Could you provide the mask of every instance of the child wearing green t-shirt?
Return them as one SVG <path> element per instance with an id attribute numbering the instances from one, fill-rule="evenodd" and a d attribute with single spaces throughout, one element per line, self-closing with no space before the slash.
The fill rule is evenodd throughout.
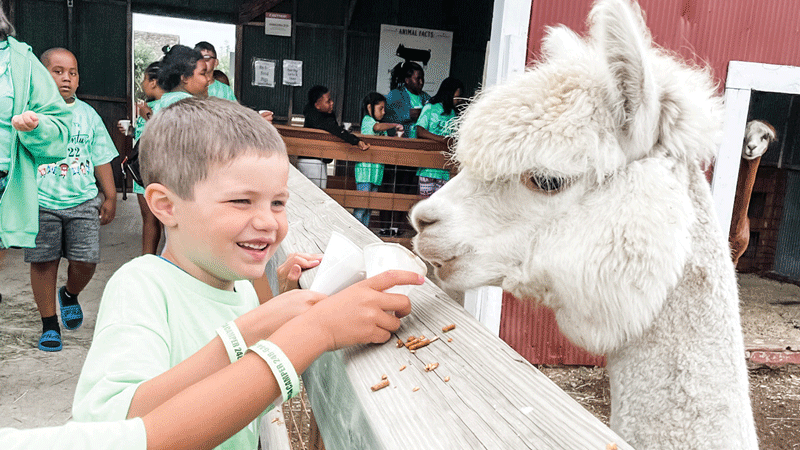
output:
<path id="1" fill-rule="evenodd" d="M 147 121 L 152 116 L 153 110 L 157 109 L 157 105 L 165 90 L 158 85 L 158 74 L 161 62 L 157 61 L 148 65 L 144 72 L 141 87 L 146 99 L 137 102 L 137 116 L 133 126 L 133 144 L 137 142 L 144 130 Z M 136 194 L 142 218 L 142 254 L 155 254 L 161 237 L 161 225 L 149 209 L 144 198 L 144 187 L 132 180 L 132 190 Z M 118 127 L 123 134 L 128 135 L 131 131 L 119 123 Z"/>
<path id="2" fill-rule="evenodd" d="M 455 78 L 449 77 L 443 80 L 437 93 L 423 108 L 415 126 L 419 138 L 435 140 L 450 145 L 450 135 L 454 132 L 453 123 L 457 113 L 456 107 L 462 100 L 461 96 L 464 90 L 463 82 Z M 419 195 L 428 198 L 449 180 L 450 175 L 447 170 L 434 168 L 419 168 L 416 173 L 419 178 Z"/>
<path id="3" fill-rule="evenodd" d="M 291 323 L 296 339 L 274 342 L 293 363 L 304 369 L 320 353 L 307 351 L 324 340 L 326 349 L 354 343 L 331 338 L 337 333 L 352 333 L 367 326 L 373 330 L 371 341 L 384 342 L 400 324 L 398 317 L 411 311 L 407 297 L 381 293 L 374 277 L 331 296 L 304 290 L 290 290 L 261 305 L 251 280 L 258 279 L 288 231 L 285 205 L 288 199 L 289 162 L 285 146 L 277 130 L 254 111 L 232 102 L 212 97 L 184 99 L 154 115 L 140 140 L 141 172 L 146 185 L 145 197 L 151 210 L 164 225 L 167 237 L 162 256 L 144 255 L 124 264 L 107 282 L 100 305 L 92 343 L 76 387 L 72 416 L 78 421 L 114 421 L 146 416 L 193 384 L 205 379 L 212 379 L 243 354 L 244 349 L 264 339 L 278 339 Z M 312 320 L 306 314 L 335 307 L 351 310 L 332 326 L 337 332 L 317 335 L 314 324 L 324 315 Z M 245 427 L 219 448 L 255 450 L 258 444 L 257 422 L 239 425 Z M 394 284 L 419 284 L 422 280 L 408 272 L 394 272 Z M 401 304 L 397 310 L 384 304 L 380 310 L 372 307 L 385 302 Z M 299 352 L 308 353 L 301 364 L 291 358 Z M 363 315 L 365 307 L 372 309 L 373 320 Z M 240 409 L 251 411 L 254 405 L 244 402 Z M 302 324 L 313 325 L 305 335 Z M 397 315 L 382 312 L 391 310 L 404 312 Z"/>
<path id="4" fill-rule="evenodd" d="M 394 123 L 380 123 L 385 114 L 386 98 L 378 92 L 371 92 L 365 96 L 362 102 L 362 111 L 361 134 L 368 135 L 386 136 L 388 130 L 393 129 L 400 132 L 404 130 L 403 125 Z M 384 171 L 384 165 L 379 163 L 360 162 L 355 165 L 355 177 L 357 190 L 376 192 L 382 183 Z M 353 212 L 354 216 L 367 227 L 369 227 L 371 209 L 357 208 Z"/>
<path id="5" fill-rule="evenodd" d="M 64 48 L 54 48 L 44 52 L 40 59 L 55 81 L 60 93 L 72 111 L 72 120 L 66 158 L 56 163 L 40 165 L 38 169 L 39 225 L 35 248 L 25 250 L 25 262 L 31 263 L 30 272 L 33 295 L 42 318 L 43 332 L 38 344 L 40 350 L 50 352 L 62 350 L 61 332 L 56 311 L 56 296 L 59 301 L 62 325 L 70 331 L 79 328 L 83 321 L 83 314 L 77 297 L 92 278 L 99 259 L 100 226 L 113 221 L 116 208 L 116 189 L 110 163 L 118 153 L 101 119 L 91 106 L 75 98 L 79 77 L 76 57 Z M 67 283 L 56 292 L 58 267 L 62 256 L 69 261 Z M 98 183 L 103 193 L 102 199 L 98 194 Z"/>

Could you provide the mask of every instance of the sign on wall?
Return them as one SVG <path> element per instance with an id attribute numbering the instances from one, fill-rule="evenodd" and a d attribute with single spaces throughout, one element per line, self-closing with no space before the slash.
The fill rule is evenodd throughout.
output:
<path id="1" fill-rule="evenodd" d="M 265 12 L 265 34 L 270 35 L 290 37 L 291 35 L 292 27 L 291 14 L 288 14 Z"/>
<path id="2" fill-rule="evenodd" d="M 303 62 L 298 60 L 283 60 L 283 80 L 281 84 L 291 86 L 302 86 L 302 72 Z"/>
<path id="3" fill-rule="evenodd" d="M 257 58 L 253 58 L 252 63 L 252 71 L 253 75 L 252 86 L 275 87 L 275 75 L 276 61 L 272 60 Z"/>
<path id="4" fill-rule="evenodd" d="M 391 70 L 398 64 L 410 60 L 418 63 L 423 69 L 425 76 L 425 84 L 423 90 L 431 95 L 435 94 L 441 83 L 450 73 L 450 67 L 453 33 L 449 31 L 434 30 L 382 24 L 381 28 L 376 90 L 385 95 L 390 91 Z"/>

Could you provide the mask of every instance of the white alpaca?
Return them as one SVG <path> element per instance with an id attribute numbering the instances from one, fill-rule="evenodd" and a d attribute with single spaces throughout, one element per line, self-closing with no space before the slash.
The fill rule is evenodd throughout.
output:
<path id="1" fill-rule="evenodd" d="M 753 120 L 747 123 L 742 151 L 742 160 L 740 164 L 735 198 L 729 235 L 729 243 L 734 267 L 738 266 L 738 261 L 748 247 L 750 236 L 750 225 L 748 215 L 748 209 L 761 157 L 766 153 L 770 143 L 776 140 L 776 133 L 774 127 L 765 121 Z"/>
<path id="2" fill-rule="evenodd" d="M 485 90 L 473 101 L 460 122 L 455 157 L 462 171 L 439 191 L 413 208 L 411 217 L 416 230 L 415 249 L 434 266 L 437 275 L 447 288 L 463 290 L 482 285 L 498 285 L 520 298 L 534 299 L 553 309 L 561 330 L 574 342 L 592 352 L 607 355 L 612 401 L 611 427 L 637 449 L 755 449 L 757 442 L 749 397 L 735 275 L 726 239 L 716 219 L 709 187 L 699 165 L 714 156 L 720 136 L 722 105 L 708 72 L 685 64 L 653 45 L 638 7 L 627 0 L 600 0 L 590 14 L 590 34 L 585 39 L 562 27 L 551 29 L 543 44 L 543 60 L 514 80 Z"/>

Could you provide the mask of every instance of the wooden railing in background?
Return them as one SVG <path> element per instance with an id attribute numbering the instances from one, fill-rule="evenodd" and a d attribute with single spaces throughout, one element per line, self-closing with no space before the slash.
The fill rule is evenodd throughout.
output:
<path id="1" fill-rule="evenodd" d="M 445 168 L 455 175 L 457 168 L 449 162 L 446 145 L 431 140 L 357 135 L 371 146 L 366 152 L 344 142 L 325 131 L 285 125 L 277 125 L 276 127 L 285 141 L 289 155 L 332 159 L 341 161 L 382 163 L 388 165 L 434 168 Z M 328 188 L 324 191 L 345 208 L 365 208 L 378 210 L 407 212 L 421 197 L 414 195 L 392 192 L 368 192 L 355 190 L 355 181 L 336 176 L 329 177 Z"/>

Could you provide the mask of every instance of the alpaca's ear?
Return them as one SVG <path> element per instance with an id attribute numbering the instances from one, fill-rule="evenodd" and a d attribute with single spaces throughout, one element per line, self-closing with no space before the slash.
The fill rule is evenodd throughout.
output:
<path id="1" fill-rule="evenodd" d="M 548 60 L 571 57 L 574 58 L 576 54 L 585 51 L 586 47 L 580 37 L 575 32 L 562 25 L 545 28 L 545 35 L 542 40 L 541 49 L 543 59 Z"/>
<path id="2" fill-rule="evenodd" d="M 641 158 L 652 148 L 656 139 L 656 132 L 659 116 L 659 98 L 651 64 L 649 60 L 651 40 L 640 9 L 628 0 L 601 0 L 596 3 L 589 16 L 591 35 L 607 65 L 609 76 L 607 91 L 608 106 L 612 112 L 624 150 L 627 154 L 629 161 Z"/>

